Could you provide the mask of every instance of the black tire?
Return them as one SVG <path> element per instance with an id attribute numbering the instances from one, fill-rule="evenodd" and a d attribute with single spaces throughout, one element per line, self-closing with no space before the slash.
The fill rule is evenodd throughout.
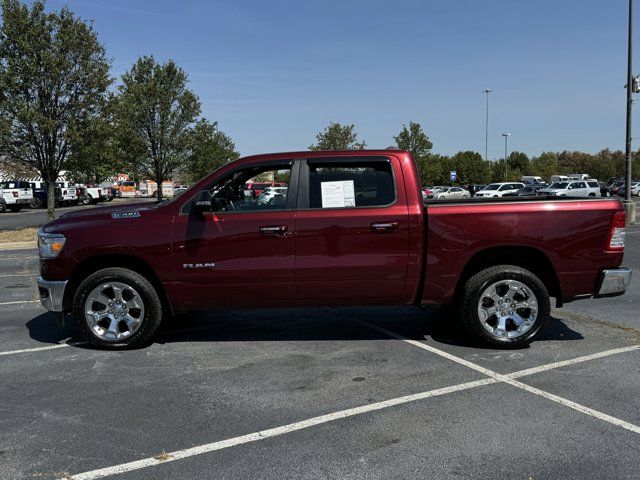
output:
<path id="1" fill-rule="evenodd" d="M 4 213 L 6 211 L 7 207 L 5 202 L 4 201 L 0 201 L 0 213 Z"/>
<path id="2" fill-rule="evenodd" d="M 42 208 L 42 201 L 40 198 L 36 197 L 34 197 L 30 202 L 30 208 L 33 209 L 38 209 Z"/>
<path id="3" fill-rule="evenodd" d="M 92 199 L 90 195 L 85 195 L 80 199 L 80 203 L 85 206 L 89 205 L 92 203 Z"/>
<path id="4" fill-rule="evenodd" d="M 74 295 L 72 309 L 77 328 L 90 343 L 103 348 L 116 349 L 138 348 L 148 344 L 159 327 L 162 320 L 162 303 L 157 291 L 147 279 L 138 273 L 128 269 L 115 267 L 100 270 L 87 277 L 80 285 Z M 144 313 L 142 322 L 136 331 L 129 336 L 116 341 L 105 340 L 93 332 L 84 315 L 84 308 L 87 298 L 94 288 L 109 281 L 124 283 L 134 288 L 141 297 L 144 307 Z"/>
<path id="5" fill-rule="evenodd" d="M 523 268 L 511 265 L 497 265 L 481 271 L 470 278 L 464 286 L 460 311 L 460 318 L 466 332 L 486 346 L 506 349 L 524 347 L 543 331 L 550 319 L 550 299 L 547 289 L 541 280 L 531 272 Z M 537 316 L 532 326 L 520 336 L 512 337 L 498 337 L 490 333 L 485 329 L 478 313 L 479 302 L 484 291 L 494 283 L 503 280 L 515 280 L 523 284 L 533 292 L 537 299 L 538 309 Z"/>
<path id="6" fill-rule="evenodd" d="M 8 207 L 11 212 L 16 213 L 20 212 L 22 209 L 22 205 L 10 205 Z"/>

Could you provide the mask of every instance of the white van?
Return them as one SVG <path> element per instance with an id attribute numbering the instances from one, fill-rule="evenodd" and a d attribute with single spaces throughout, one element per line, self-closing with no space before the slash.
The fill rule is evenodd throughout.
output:
<path id="1" fill-rule="evenodd" d="M 571 180 L 568 176 L 560 175 L 552 175 L 550 178 L 549 183 L 551 184 L 559 182 L 568 182 Z"/>
<path id="2" fill-rule="evenodd" d="M 542 177 L 536 176 L 522 176 L 520 181 L 526 185 L 532 185 L 545 184 L 544 179 L 543 181 Z"/>
<path id="3" fill-rule="evenodd" d="M 569 174 L 568 176 L 571 180 L 575 180 L 584 181 L 589 180 L 592 178 L 587 174 Z"/>

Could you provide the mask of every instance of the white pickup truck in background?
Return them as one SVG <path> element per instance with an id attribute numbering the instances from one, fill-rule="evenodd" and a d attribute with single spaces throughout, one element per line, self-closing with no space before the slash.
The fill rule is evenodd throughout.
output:
<path id="1" fill-rule="evenodd" d="M 74 186 L 84 188 L 84 195 L 78 200 L 84 205 L 96 204 L 99 202 L 105 201 L 105 198 L 102 187 L 89 186 L 82 184 L 77 184 Z"/>
<path id="2" fill-rule="evenodd" d="M 60 202 L 65 205 L 78 205 L 79 199 L 75 186 L 72 186 L 71 182 L 65 181 L 58 181 L 55 185 L 61 189 L 61 197 Z"/>
<path id="3" fill-rule="evenodd" d="M 13 212 L 18 212 L 23 208 L 29 206 L 33 198 L 33 195 L 31 187 L 28 182 L 13 180 L 0 182 L 0 212 L 4 212 L 7 208 Z"/>

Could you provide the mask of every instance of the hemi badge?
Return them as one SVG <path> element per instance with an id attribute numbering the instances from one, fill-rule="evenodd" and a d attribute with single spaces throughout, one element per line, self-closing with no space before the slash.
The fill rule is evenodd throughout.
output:
<path id="1" fill-rule="evenodd" d="M 113 220 L 114 219 L 119 219 L 136 218 L 140 217 L 140 213 L 137 211 L 127 211 L 123 212 L 115 212 L 111 214 Z"/>
<path id="2" fill-rule="evenodd" d="M 215 268 L 215 263 L 211 262 L 207 263 L 187 263 L 183 264 L 183 268 L 186 269 L 200 269 L 207 268 L 211 269 Z"/>

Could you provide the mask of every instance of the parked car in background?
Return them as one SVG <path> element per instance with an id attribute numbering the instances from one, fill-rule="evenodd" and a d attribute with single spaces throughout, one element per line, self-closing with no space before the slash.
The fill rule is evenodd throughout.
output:
<path id="1" fill-rule="evenodd" d="M 576 197 L 600 197 L 600 188 L 597 182 L 593 182 L 596 186 L 589 185 L 588 182 L 582 181 L 570 181 L 568 182 L 557 182 L 550 185 L 549 187 L 539 190 L 539 195 L 542 195 Z"/>
<path id="2" fill-rule="evenodd" d="M 640 196 L 640 182 L 634 180 L 631 184 L 631 195 L 634 196 Z M 617 195 L 622 197 L 626 197 L 626 184 L 623 184 L 617 191 Z"/>
<path id="3" fill-rule="evenodd" d="M 174 193 L 174 198 L 177 197 L 187 191 L 189 187 L 185 185 L 179 185 L 175 187 L 174 186 L 173 195 Z"/>
<path id="4" fill-rule="evenodd" d="M 537 192 L 546 186 L 546 184 L 540 185 L 536 185 L 530 184 L 514 192 L 506 193 L 503 195 L 504 197 L 513 196 L 535 196 L 539 193 Z"/>
<path id="5" fill-rule="evenodd" d="M 520 181 L 526 185 L 532 184 L 533 185 L 546 185 L 546 182 L 541 178 L 543 177 L 535 176 L 522 176 Z"/>
<path id="6" fill-rule="evenodd" d="M 574 180 L 582 180 L 584 181 L 589 180 L 592 178 L 587 174 L 583 174 L 585 173 L 581 174 L 570 174 L 568 175 L 569 179 Z"/>
<path id="7" fill-rule="evenodd" d="M 471 198 L 471 193 L 463 188 L 453 186 L 455 187 L 443 187 L 433 192 L 433 198 L 440 200 L 448 199 Z"/>
<path id="8" fill-rule="evenodd" d="M 260 193 L 256 199 L 257 203 L 262 205 L 269 204 L 275 204 L 286 199 L 288 187 L 267 187 Z M 367 198 L 367 194 L 375 196 L 375 192 L 371 193 L 368 192 L 367 189 L 362 189 L 358 194 L 361 199 Z"/>
<path id="9" fill-rule="evenodd" d="M 3 206 L 0 206 L 1 211 L 8 209 L 13 212 L 19 212 L 22 208 L 29 207 L 33 198 L 33 193 L 30 185 L 27 181 L 12 180 L 0 182 L 0 197 L 4 199 Z"/>
<path id="10" fill-rule="evenodd" d="M 266 188 L 271 187 L 283 187 L 287 184 L 280 182 L 247 182 L 244 187 L 246 194 L 253 198 L 257 198 Z"/>
<path id="11" fill-rule="evenodd" d="M 80 202 L 84 205 L 94 205 L 107 199 L 103 195 L 101 187 L 97 187 L 92 185 L 76 184 L 76 189 L 80 188 L 80 191 L 76 193 L 79 195 Z"/>
<path id="12" fill-rule="evenodd" d="M 619 189 L 625 185 L 625 181 L 621 180 L 616 180 L 618 181 L 615 181 L 609 185 L 609 190 L 611 195 L 618 195 L 618 193 Z"/>
<path id="13" fill-rule="evenodd" d="M 476 196 L 474 195 L 479 191 L 480 191 L 486 187 L 486 184 L 472 184 L 468 186 L 468 190 L 472 196 Z"/>
<path id="14" fill-rule="evenodd" d="M 46 208 L 48 204 L 48 190 L 44 181 L 33 181 L 29 183 L 33 193 L 33 198 L 30 204 L 30 208 L 35 209 Z M 62 192 L 61 188 L 56 186 L 54 189 L 54 198 L 55 206 L 60 205 L 62 201 Z"/>
<path id="15" fill-rule="evenodd" d="M 602 197 L 607 197 L 611 196 L 611 192 L 610 192 L 609 188 L 605 182 L 598 182 L 600 188 L 600 192 Z"/>
<path id="16" fill-rule="evenodd" d="M 553 175 L 550 177 L 549 184 L 551 184 L 561 182 L 567 182 L 571 180 L 568 176 L 560 175 Z"/>
<path id="17" fill-rule="evenodd" d="M 61 189 L 61 195 L 62 199 L 60 200 L 61 205 L 72 206 L 78 205 L 79 199 L 76 188 L 68 181 L 60 181 L 56 182 L 56 186 Z"/>
<path id="18" fill-rule="evenodd" d="M 479 191 L 474 195 L 477 197 L 501 197 L 507 193 L 512 193 L 517 191 L 525 186 L 522 182 L 501 182 L 499 183 L 493 183 L 488 185 L 483 189 Z"/>

